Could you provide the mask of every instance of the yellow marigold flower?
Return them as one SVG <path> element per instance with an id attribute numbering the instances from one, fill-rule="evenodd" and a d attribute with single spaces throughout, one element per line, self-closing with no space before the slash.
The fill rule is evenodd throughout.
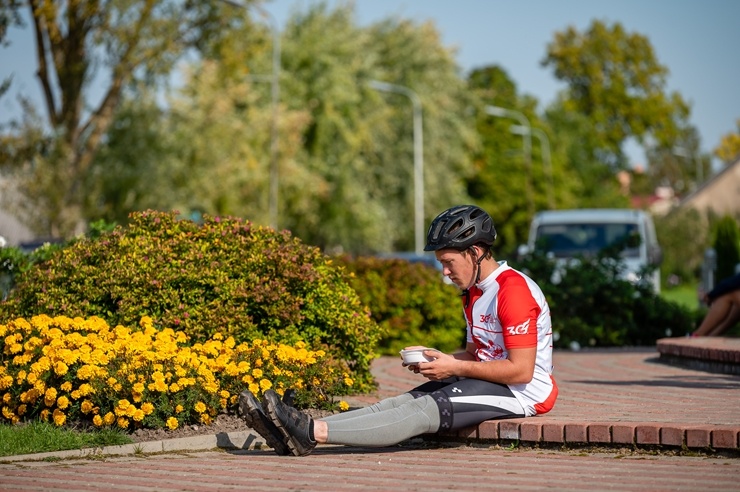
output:
<path id="1" fill-rule="evenodd" d="M 262 367 L 263 365 L 263 363 L 262 359 L 256 359 L 254 365 L 257 367 Z"/>
<path id="2" fill-rule="evenodd" d="M 103 420 L 101 416 L 99 415 L 95 415 L 92 420 L 93 424 L 97 427 L 101 427 L 103 424 Z"/>
<path id="3" fill-rule="evenodd" d="M 252 376 L 256 378 L 260 378 L 263 376 L 263 372 L 261 369 L 255 368 L 252 372 Z"/>
<path id="4" fill-rule="evenodd" d="M 254 394 L 258 394 L 259 392 L 259 386 L 255 383 L 250 383 L 248 387 L 249 391 Z"/>
<path id="5" fill-rule="evenodd" d="M 323 350 L 319 350 L 315 352 L 315 355 L 318 357 L 324 357 L 326 354 L 327 353 Z"/>
<path id="6" fill-rule="evenodd" d="M 26 371 L 22 370 L 21 370 L 16 374 L 16 381 L 18 385 L 22 384 L 26 378 Z"/>
<path id="7" fill-rule="evenodd" d="M 129 417 L 134 417 L 137 411 L 137 408 L 132 403 L 126 410 L 126 416 Z"/>
<path id="8" fill-rule="evenodd" d="M 133 385 L 133 391 L 139 393 L 143 393 L 145 389 L 145 385 L 140 382 L 138 382 Z"/>
<path id="9" fill-rule="evenodd" d="M 118 426 L 119 427 L 123 429 L 127 428 L 129 425 L 129 420 L 123 417 L 119 417 L 116 422 Z"/>
<path id="10" fill-rule="evenodd" d="M 68 365 L 61 361 L 59 361 L 55 364 L 54 369 L 54 371 L 56 375 L 61 376 L 65 375 L 68 371 Z"/>
<path id="11" fill-rule="evenodd" d="M 254 380 L 252 376 L 247 374 L 248 375 L 244 375 L 241 379 L 242 382 L 246 384 L 251 384 Z"/>
<path id="12" fill-rule="evenodd" d="M 81 404 L 80 409 L 83 414 L 87 414 L 91 412 L 93 410 L 94 404 L 89 400 L 84 400 Z"/>
<path id="13" fill-rule="evenodd" d="M 206 425 L 210 424 L 212 420 L 211 418 L 208 414 L 204 413 L 200 415 L 200 421 L 205 425 Z"/>
<path id="14" fill-rule="evenodd" d="M 26 380 L 29 384 L 33 385 L 38 379 L 38 375 L 34 372 L 32 372 L 27 375 Z"/>
<path id="15" fill-rule="evenodd" d="M 66 421 L 66 415 L 61 410 L 57 409 L 55 409 L 53 413 L 53 420 L 56 426 L 62 426 Z"/>
<path id="16" fill-rule="evenodd" d="M 40 419 L 43 421 L 48 421 L 50 413 L 51 412 L 47 409 L 45 409 L 41 411 L 40 415 Z"/>
<path id="17" fill-rule="evenodd" d="M 63 410 L 67 408 L 69 405 L 69 400 L 66 396 L 62 396 L 58 398 L 56 403 L 58 408 Z"/>
<path id="18" fill-rule="evenodd" d="M 15 417 L 15 415 L 9 407 L 3 405 L 2 410 L 2 414 L 6 419 L 11 420 Z"/>
<path id="19" fill-rule="evenodd" d="M 221 390 L 219 394 L 222 398 L 228 398 L 231 396 L 229 391 L 225 390 Z"/>
<path id="20" fill-rule="evenodd" d="M 181 413 L 184 409 L 184 407 L 183 406 L 178 404 L 175 408 L 175 412 L 177 413 Z"/>
<path id="21" fill-rule="evenodd" d="M 11 401 L 12 397 L 13 396 L 9 393 L 5 393 L 3 396 L 3 401 L 4 403 L 8 403 Z"/>
<path id="22" fill-rule="evenodd" d="M 154 412 L 155 408 L 153 404 L 149 402 L 146 402 L 141 405 L 141 409 L 144 413 L 145 415 L 149 415 Z"/>
<path id="23" fill-rule="evenodd" d="M 22 416 L 26 413 L 27 407 L 27 405 L 23 404 L 22 404 L 17 407 L 17 414 L 18 416 Z"/>
<path id="24" fill-rule="evenodd" d="M 55 388 L 51 387 L 46 390 L 44 395 L 45 399 L 49 400 L 53 400 L 55 401 L 57 396 L 57 392 Z"/>
<path id="25" fill-rule="evenodd" d="M 90 394 L 94 394 L 95 392 L 94 388 L 89 384 L 87 383 L 83 383 L 79 388 L 80 395 L 84 397 Z"/>
<path id="26" fill-rule="evenodd" d="M 213 381 L 202 384 L 202 388 L 210 394 L 216 394 L 219 388 L 219 385 L 217 381 Z"/>
<path id="27" fill-rule="evenodd" d="M 169 387 L 169 391 L 172 393 L 175 393 L 181 390 L 180 386 L 176 383 L 171 383 Z"/>
<path id="28" fill-rule="evenodd" d="M 228 399 L 224 398 L 220 398 L 219 400 L 219 404 L 221 408 L 226 408 L 228 404 Z"/>
<path id="29" fill-rule="evenodd" d="M 224 373 L 228 376 L 229 376 L 233 377 L 238 375 L 240 371 L 238 366 L 232 362 L 231 362 L 226 365 L 224 369 Z"/>
<path id="30" fill-rule="evenodd" d="M 9 346 L 9 353 L 14 354 L 22 352 L 23 348 L 22 344 L 18 343 L 14 343 Z"/>
<path id="31" fill-rule="evenodd" d="M 195 411 L 199 413 L 203 413 L 206 412 L 207 408 L 205 404 L 203 402 L 199 401 L 194 406 Z"/>
<path id="32" fill-rule="evenodd" d="M 132 395 L 132 400 L 135 402 L 133 403 L 137 403 L 141 402 L 142 398 L 142 394 L 141 393 L 133 392 Z"/>
<path id="33" fill-rule="evenodd" d="M 114 386 L 118 383 L 117 379 L 113 377 L 109 377 L 106 382 L 108 386 Z"/>
<path id="34" fill-rule="evenodd" d="M 345 376 L 344 381 L 345 385 L 349 387 L 353 386 L 354 382 L 352 378 L 346 377 Z"/>
<path id="35" fill-rule="evenodd" d="M 174 417 L 169 417 L 166 422 L 166 426 L 171 430 L 174 430 L 178 428 L 179 424 L 178 419 Z"/>
<path id="36" fill-rule="evenodd" d="M 116 417 L 114 413 L 113 412 L 109 412 L 103 417 L 103 421 L 105 425 L 111 425 L 116 421 Z"/>
<path id="37" fill-rule="evenodd" d="M 342 400 L 339 403 L 339 407 L 340 411 L 346 411 L 349 409 L 349 405 L 346 401 Z"/>
<path id="38" fill-rule="evenodd" d="M 134 421 L 141 422 L 145 418 L 145 414 L 142 409 L 137 409 L 134 413 L 132 417 Z"/>
<path id="39" fill-rule="evenodd" d="M 71 382 L 67 381 L 66 381 L 60 385 L 60 388 L 62 391 L 69 392 L 71 391 L 73 387 Z"/>
<path id="40" fill-rule="evenodd" d="M 263 393 L 272 388 L 272 382 L 267 379 L 261 379 L 259 384 L 261 389 Z"/>
<path id="41" fill-rule="evenodd" d="M 1 378 L 0 379 L 0 390 L 4 390 L 10 388 L 13 384 L 14 379 L 11 375 L 6 375 Z"/>

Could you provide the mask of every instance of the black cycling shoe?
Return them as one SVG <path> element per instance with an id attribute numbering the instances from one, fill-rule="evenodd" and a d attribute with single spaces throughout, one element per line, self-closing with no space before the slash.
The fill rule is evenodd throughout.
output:
<path id="1" fill-rule="evenodd" d="M 286 439 L 286 443 L 291 452 L 294 456 L 304 456 L 310 454 L 317 445 L 316 441 L 310 438 L 309 429 L 312 424 L 312 419 L 304 413 L 282 402 L 277 394 L 272 390 L 268 390 L 264 395 L 265 399 L 264 404 L 265 411 L 272 422 L 282 433 Z"/>
<path id="2" fill-rule="evenodd" d="M 292 453 L 286 442 L 287 440 L 280 431 L 265 413 L 262 406 L 255 397 L 249 390 L 244 390 L 239 397 L 239 409 L 242 416 L 250 427 L 259 433 L 265 440 L 267 444 L 279 455 L 288 455 Z"/>

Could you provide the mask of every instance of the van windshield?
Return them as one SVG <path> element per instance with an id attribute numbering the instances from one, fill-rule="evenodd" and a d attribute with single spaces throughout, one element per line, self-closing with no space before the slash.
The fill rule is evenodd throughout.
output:
<path id="1" fill-rule="evenodd" d="M 550 224 L 538 226 L 535 246 L 536 250 L 551 254 L 557 258 L 571 258 L 577 256 L 583 256 L 587 257 L 596 255 L 605 248 L 618 242 L 625 241 L 630 237 L 634 237 L 638 235 L 637 225 L 633 223 L 575 223 L 571 224 Z M 632 244 L 621 252 L 621 256 L 625 258 L 634 258 L 639 257 L 639 246 Z"/>

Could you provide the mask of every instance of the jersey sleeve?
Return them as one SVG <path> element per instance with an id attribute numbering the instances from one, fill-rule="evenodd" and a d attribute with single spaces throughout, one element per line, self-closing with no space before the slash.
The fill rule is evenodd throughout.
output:
<path id="1" fill-rule="evenodd" d="M 540 311 L 540 307 L 533 296 L 525 278 L 514 271 L 508 271 L 503 274 L 500 279 L 498 315 L 503 331 L 504 344 L 507 349 L 536 347 L 538 342 L 537 321 Z"/>

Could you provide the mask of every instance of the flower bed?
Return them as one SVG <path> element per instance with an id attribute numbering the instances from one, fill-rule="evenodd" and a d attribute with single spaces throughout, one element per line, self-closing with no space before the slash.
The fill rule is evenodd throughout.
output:
<path id="1" fill-rule="evenodd" d="M 281 396 L 289 387 L 296 390 L 296 405 L 306 407 L 347 409 L 346 402 L 334 403 L 334 395 L 344 394 L 354 383 L 344 365 L 320 350 L 308 350 L 301 341 L 294 345 L 276 344 L 261 340 L 236 344 L 232 337 L 225 338 L 217 333 L 204 343 L 188 344 L 188 336 L 171 328 L 157 329 L 149 317 L 142 317 L 137 327 L 109 326 L 101 317 L 74 318 L 39 315 L 28 319 L 20 318 L 0 326 L 0 395 L 2 407 L 0 422 L 12 423 L 34 419 L 51 420 L 60 427 L 68 422 L 88 422 L 98 427 L 115 426 L 123 429 L 177 427 L 184 424 L 200 423 L 207 424 L 220 412 L 235 412 L 239 393 L 247 388 L 258 396 L 272 387 Z"/>

